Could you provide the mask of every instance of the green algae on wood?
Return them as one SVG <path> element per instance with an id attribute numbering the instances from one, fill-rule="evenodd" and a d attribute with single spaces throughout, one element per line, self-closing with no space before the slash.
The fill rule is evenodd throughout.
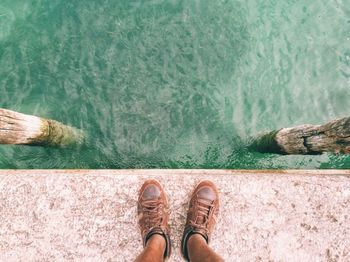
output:
<path id="1" fill-rule="evenodd" d="M 59 122 L 30 115 L 28 115 L 5 109 L 0 109 L 0 144 L 16 144 L 25 145 L 48 146 L 67 146 L 75 144 L 81 144 L 84 140 L 84 133 L 80 130 L 63 124 Z"/>
<path id="2" fill-rule="evenodd" d="M 325 152 L 342 153 L 346 154 L 350 153 L 350 117 L 344 117 L 346 118 L 337 119 L 323 125 L 313 125 L 307 124 L 289 128 L 285 128 L 265 134 L 259 137 L 253 142 L 252 147 L 260 152 L 267 153 L 292 154 L 321 154 Z"/>
<path id="3" fill-rule="evenodd" d="M 277 131 L 273 131 L 263 135 L 257 139 L 253 141 L 252 148 L 253 148 L 260 152 L 269 153 L 279 153 L 281 152 L 281 148 L 280 147 L 275 139 L 276 135 L 279 132 Z"/>

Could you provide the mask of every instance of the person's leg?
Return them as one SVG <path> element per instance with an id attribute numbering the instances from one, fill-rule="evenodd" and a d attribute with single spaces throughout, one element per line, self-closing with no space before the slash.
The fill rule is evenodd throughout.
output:
<path id="1" fill-rule="evenodd" d="M 140 190 L 137 209 L 138 215 L 138 221 L 141 232 L 144 248 L 143 252 L 137 257 L 135 261 L 157 262 L 169 257 L 171 252 L 170 236 L 170 231 L 168 223 L 169 218 L 168 209 L 168 204 L 165 192 L 159 182 L 155 180 L 148 180 L 143 185 Z"/>
<path id="2" fill-rule="evenodd" d="M 188 239 L 187 246 L 189 258 L 191 262 L 220 262 L 224 261 L 223 259 L 210 248 L 205 239 L 202 235 L 198 234 L 194 234 Z"/>
<path id="3" fill-rule="evenodd" d="M 136 258 L 135 262 L 156 262 L 163 261 L 164 259 L 164 255 L 166 243 L 163 236 L 156 234 L 152 236 L 151 236 L 146 245 L 142 253 Z"/>
<path id="4" fill-rule="evenodd" d="M 224 260 L 212 250 L 208 245 L 213 230 L 216 222 L 219 211 L 219 195 L 216 187 L 211 181 L 203 181 L 197 185 L 197 186 L 192 194 L 187 215 L 187 219 L 181 243 L 181 249 L 183 257 L 188 261 L 208 261 L 217 262 Z"/>

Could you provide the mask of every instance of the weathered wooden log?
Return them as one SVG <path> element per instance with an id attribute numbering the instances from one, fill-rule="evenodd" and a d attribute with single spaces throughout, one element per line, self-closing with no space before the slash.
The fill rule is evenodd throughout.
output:
<path id="1" fill-rule="evenodd" d="M 59 122 L 38 117 L 24 114 L 0 108 L 0 144 L 17 144 L 26 145 L 49 146 L 65 146 L 82 143 L 84 139 L 84 135 L 82 131 L 72 127 L 63 124 Z"/>
<path id="2" fill-rule="evenodd" d="M 284 154 L 321 154 L 325 152 L 343 153 L 347 154 L 350 153 L 350 117 L 346 117 L 344 118 L 334 120 L 324 125 L 310 125 L 308 124 L 290 128 L 285 128 L 265 134 L 254 140 L 253 145 L 252 143 L 253 148 L 260 152 L 266 152 Z"/>

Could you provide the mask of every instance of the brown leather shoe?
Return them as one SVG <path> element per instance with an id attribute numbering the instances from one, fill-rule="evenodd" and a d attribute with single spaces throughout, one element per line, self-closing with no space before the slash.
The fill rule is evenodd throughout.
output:
<path id="1" fill-rule="evenodd" d="M 138 221 L 141 232 L 144 247 L 152 235 L 157 234 L 163 236 L 166 242 L 166 246 L 164 254 L 164 258 L 168 258 L 171 252 L 170 231 L 168 222 L 169 218 L 168 209 L 168 203 L 166 195 L 161 185 L 158 181 L 154 180 L 147 180 L 143 185 L 140 190 L 138 202 Z"/>
<path id="2" fill-rule="evenodd" d="M 187 219 L 181 243 L 181 252 L 184 258 L 189 261 L 187 246 L 187 242 L 191 235 L 195 234 L 199 234 L 203 236 L 207 243 L 209 243 L 212 231 L 216 223 L 219 211 L 219 196 L 217 188 L 211 181 L 203 181 L 198 184 L 193 193 L 189 205 L 189 209 L 187 215 Z"/>

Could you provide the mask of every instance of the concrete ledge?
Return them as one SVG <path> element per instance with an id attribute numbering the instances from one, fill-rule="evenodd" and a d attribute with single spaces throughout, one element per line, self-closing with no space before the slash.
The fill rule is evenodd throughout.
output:
<path id="1" fill-rule="evenodd" d="M 287 171 L 223 170 L 1 170 L 0 178 L 0 261 L 132 261 L 142 249 L 140 236 L 136 223 L 136 207 L 137 193 L 144 180 L 155 177 L 163 184 L 168 195 L 172 211 L 171 222 L 173 245 L 173 253 L 171 261 L 182 261 L 179 254 L 179 243 L 184 225 L 188 199 L 194 186 L 202 179 L 210 179 L 218 185 L 221 193 L 221 205 L 220 220 L 213 235 L 212 247 L 228 261 L 350 261 L 350 170 L 291 170 Z"/>

